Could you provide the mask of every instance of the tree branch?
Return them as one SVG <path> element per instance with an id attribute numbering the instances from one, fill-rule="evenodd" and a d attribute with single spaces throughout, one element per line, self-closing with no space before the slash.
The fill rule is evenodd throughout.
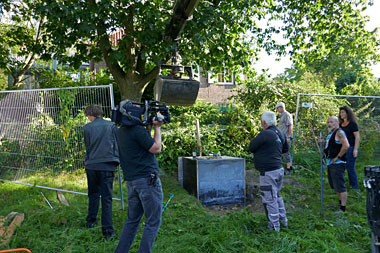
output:
<path id="1" fill-rule="evenodd" d="M 104 20 L 99 19 L 97 23 L 97 32 L 99 39 L 99 46 L 102 52 L 103 57 L 106 63 L 109 68 L 115 79 L 121 79 L 116 81 L 123 82 L 123 80 L 120 80 L 124 78 L 126 74 L 111 54 L 112 52 L 112 47 L 110 43 L 108 35 L 106 31 L 106 27 L 104 21 Z M 89 5 L 93 5 L 96 9 L 96 4 L 95 0 L 88 0 Z"/>
<path id="2" fill-rule="evenodd" d="M 145 46 L 141 46 L 140 50 L 139 50 L 136 66 L 136 70 L 141 76 L 145 75 L 145 71 L 146 59 L 144 61 L 142 58 L 141 52 L 143 51 L 144 47 Z"/>
<path id="3" fill-rule="evenodd" d="M 174 41 L 179 39 L 181 33 L 187 21 L 192 19 L 192 15 L 196 7 L 200 0 L 177 0 L 175 6 L 174 5 L 173 15 L 170 22 L 165 31 L 164 40 L 170 40 Z"/>
<path id="4" fill-rule="evenodd" d="M 123 16 L 122 22 L 124 26 L 126 35 L 126 45 L 125 43 L 126 51 L 126 55 L 127 65 L 131 67 L 130 68 L 131 70 L 136 63 L 136 57 L 135 48 L 134 35 L 133 37 L 134 31 L 133 20 L 135 5 L 133 4 L 127 8 L 126 12 L 127 14 Z"/>
<path id="5" fill-rule="evenodd" d="M 157 66 L 153 68 L 150 72 L 145 75 L 140 79 L 142 84 L 147 84 L 155 78 L 159 73 L 159 71 L 160 67 L 158 66 Z"/>

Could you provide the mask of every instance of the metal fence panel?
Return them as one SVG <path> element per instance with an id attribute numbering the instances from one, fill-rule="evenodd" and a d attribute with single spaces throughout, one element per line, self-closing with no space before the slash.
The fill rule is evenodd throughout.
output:
<path id="1" fill-rule="evenodd" d="M 104 113 L 104 118 L 111 118 L 112 109 L 114 105 L 112 85 L 98 86 L 27 90 L 5 91 L 0 91 L 0 180 L 18 183 L 80 194 L 87 194 L 87 184 L 84 166 L 85 148 L 84 148 L 82 127 L 88 122 L 83 112 L 86 106 L 93 104 L 98 104 L 102 106 Z M 116 192 L 119 187 L 115 187 L 114 196 L 120 195 Z"/>
<path id="2" fill-rule="evenodd" d="M 294 138 L 293 153 L 308 151 L 313 150 L 319 152 L 319 147 L 318 140 L 321 132 L 324 139 L 328 135 L 327 122 L 329 116 L 339 116 L 339 107 L 346 105 L 352 108 L 358 119 L 360 137 L 359 154 L 358 159 L 375 160 L 380 160 L 380 97 L 376 96 L 360 96 L 338 95 L 306 94 L 298 94 L 296 115 L 295 122 L 295 127 L 293 131 Z"/>

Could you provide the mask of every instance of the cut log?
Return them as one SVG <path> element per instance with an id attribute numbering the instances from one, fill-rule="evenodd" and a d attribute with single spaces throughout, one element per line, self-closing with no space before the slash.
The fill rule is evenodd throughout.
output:
<path id="1" fill-rule="evenodd" d="M 0 246 L 3 246 L 8 244 L 17 226 L 20 226 L 24 219 L 24 214 L 22 213 L 12 212 L 3 220 L 6 222 L 4 222 L 2 227 L 0 227 L 0 237 L 1 235 L 0 242 Z M 13 219 L 9 226 L 5 226 L 9 220 L 10 220 Z"/>

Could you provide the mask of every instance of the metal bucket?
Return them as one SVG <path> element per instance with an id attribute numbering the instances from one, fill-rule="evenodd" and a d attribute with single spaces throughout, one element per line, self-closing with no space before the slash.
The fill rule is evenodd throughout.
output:
<path id="1" fill-rule="evenodd" d="M 169 77 L 161 75 L 157 77 L 154 88 L 154 96 L 156 101 L 164 102 L 168 105 L 173 105 L 190 106 L 194 104 L 197 97 L 200 85 L 200 82 L 192 79 L 171 78 Z"/>

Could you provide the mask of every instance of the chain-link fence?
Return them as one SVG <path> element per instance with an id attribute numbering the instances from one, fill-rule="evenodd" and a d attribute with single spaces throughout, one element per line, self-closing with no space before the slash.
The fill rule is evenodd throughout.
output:
<path id="1" fill-rule="evenodd" d="M 328 134 L 327 125 L 327 120 L 329 116 L 338 116 L 340 107 L 346 105 L 352 108 L 357 117 L 359 129 L 360 137 L 359 154 L 358 159 L 369 160 L 380 160 L 380 97 L 376 96 L 359 96 L 337 95 L 305 94 L 299 93 L 297 100 L 297 108 L 295 117 L 293 154 L 299 152 L 301 153 L 308 150 L 319 151 L 320 153 L 318 141 L 320 134 L 325 138 Z"/>
<path id="2" fill-rule="evenodd" d="M 0 91 L 0 180 L 35 186 L 43 188 L 83 194 L 87 193 L 87 183 L 84 167 L 85 147 L 84 149 L 82 128 L 88 121 L 83 112 L 86 106 L 93 104 L 98 104 L 102 106 L 106 118 L 111 118 L 112 109 L 114 105 L 112 85 L 101 86 L 43 89 L 6 91 Z M 119 195 L 117 186 L 115 190 L 114 196 Z"/>

